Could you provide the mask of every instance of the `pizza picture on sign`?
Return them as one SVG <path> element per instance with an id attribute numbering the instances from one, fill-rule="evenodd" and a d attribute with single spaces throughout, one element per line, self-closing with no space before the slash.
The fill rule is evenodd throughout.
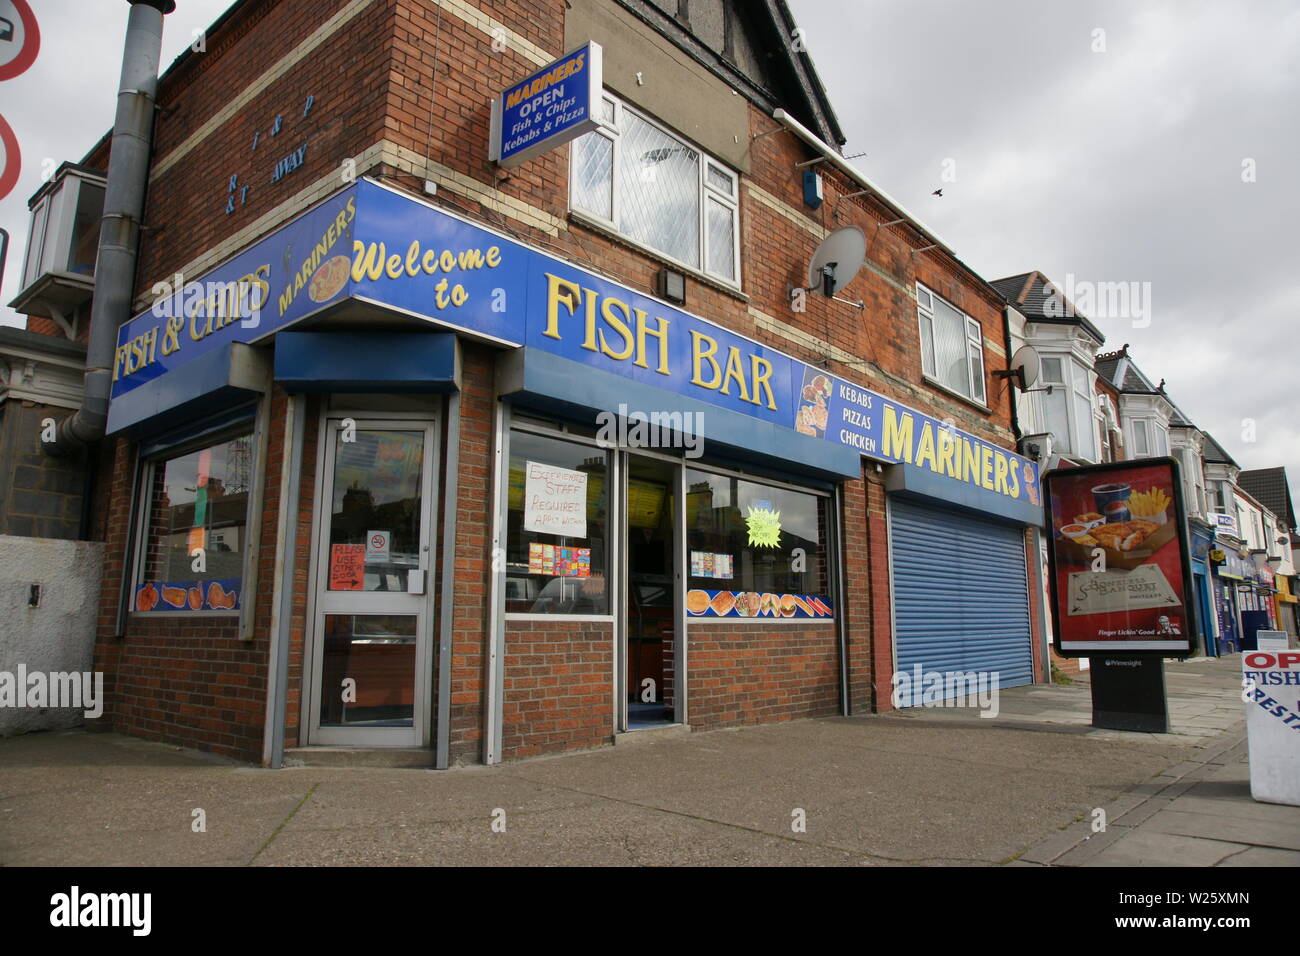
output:
<path id="1" fill-rule="evenodd" d="M 350 275 L 351 263 L 347 255 L 339 254 L 328 259 L 319 266 L 309 282 L 308 294 L 312 301 L 320 303 L 327 302 L 339 293 L 346 284 Z"/>

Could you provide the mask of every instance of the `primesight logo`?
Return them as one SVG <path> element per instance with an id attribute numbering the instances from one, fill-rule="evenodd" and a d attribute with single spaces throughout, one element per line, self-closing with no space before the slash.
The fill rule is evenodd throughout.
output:
<path id="1" fill-rule="evenodd" d="M 50 926 L 64 928 L 93 927 L 131 927 L 134 936 L 148 936 L 151 931 L 151 893 L 82 893 L 75 884 L 68 893 L 55 893 L 50 900 L 52 908 L 50 916 Z"/>

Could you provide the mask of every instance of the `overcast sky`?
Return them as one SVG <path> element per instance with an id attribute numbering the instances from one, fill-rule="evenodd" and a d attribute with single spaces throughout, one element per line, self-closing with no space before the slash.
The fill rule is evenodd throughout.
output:
<path id="1" fill-rule="evenodd" d="M 977 272 L 989 280 L 1037 268 L 1062 285 L 1125 282 L 1150 291 L 1150 302 L 1122 317 L 1084 308 L 1107 337 L 1107 350 L 1130 342 L 1133 356 L 1198 425 L 1212 432 L 1244 469 L 1284 464 L 1293 478 L 1300 475 L 1300 434 L 1294 370 L 1300 315 L 1300 245 L 1294 237 L 1300 210 L 1297 158 L 1300 154 L 1300 2 L 1142 1 L 1051 3 L 1038 0 L 855 0 L 790 0 L 844 131 L 856 166 L 926 223 Z M 14 238 L 3 283 L 0 323 L 22 321 L 6 306 L 18 290 L 28 219 L 25 200 L 39 187 L 43 161 L 77 160 L 111 126 L 127 3 L 98 0 L 39 0 L 34 5 L 43 30 L 40 57 L 23 76 L 0 84 L 0 110 L 17 134 L 24 160 L 20 183 L 0 205 L 0 223 Z M 225 0 L 181 0 L 165 26 L 163 68 L 230 4 Z M 1243 182 L 1243 162 L 1253 161 L 1254 182 Z"/>
<path id="2" fill-rule="evenodd" d="M 1211 432 L 1244 469 L 1286 465 L 1294 488 L 1300 477 L 1300 436 L 1295 367 L 1300 348 L 1300 250 L 1295 224 L 1300 218 L 1300 2 L 1045 2 L 1041 0 L 860 0 L 851 4 L 790 0 L 809 49 L 847 138 L 845 154 L 866 153 L 853 164 L 921 219 L 982 276 L 991 280 L 1038 268 L 1056 283 L 1150 282 L 1150 317 L 1091 314 L 1112 350 L 1127 342 L 1137 363 L 1200 427 Z M 1255 182 L 1242 182 L 1244 160 L 1254 160 Z"/>

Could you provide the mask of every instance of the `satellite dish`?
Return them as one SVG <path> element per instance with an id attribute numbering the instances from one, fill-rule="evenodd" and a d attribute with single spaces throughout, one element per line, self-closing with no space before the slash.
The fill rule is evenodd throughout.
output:
<path id="1" fill-rule="evenodd" d="M 1035 348 L 1029 345 L 1023 345 L 1015 352 L 1010 363 L 1010 372 L 1017 373 L 1020 389 L 1026 390 L 1032 387 L 1037 380 L 1041 370 L 1041 358 Z"/>
<path id="2" fill-rule="evenodd" d="M 862 266 L 866 253 L 866 238 L 861 230 L 851 225 L 831 232 L 820 244 L 814 254 L 809 266 L 809 288 L 820 288 L 827 297 L 833 296 L 851 282 Z"/>

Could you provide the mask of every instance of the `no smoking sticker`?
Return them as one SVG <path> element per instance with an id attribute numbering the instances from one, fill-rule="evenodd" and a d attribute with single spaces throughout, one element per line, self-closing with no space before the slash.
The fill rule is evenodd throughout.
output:
<path id="1" fill-rule="evenodd" d="M 367 564 L 376 563 L 386 563 L 391 560 L 390 551 L 390 531 L 367 531 L 367 538 L 365 560 Z"/>

